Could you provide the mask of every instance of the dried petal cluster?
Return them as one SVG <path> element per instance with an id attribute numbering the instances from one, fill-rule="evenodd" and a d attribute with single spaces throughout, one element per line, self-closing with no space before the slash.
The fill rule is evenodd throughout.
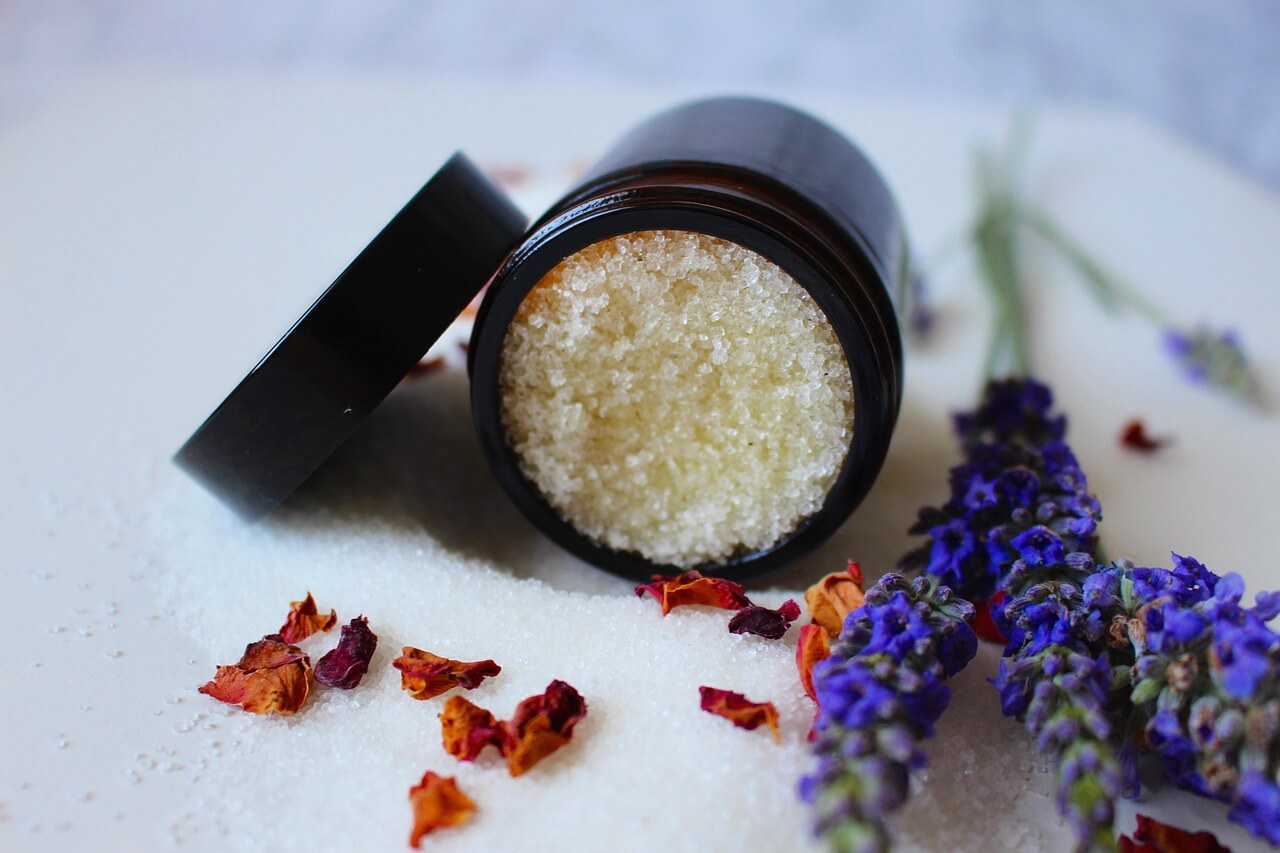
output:
<path id="1" fill-rule="evenodd" d="M 486 678 L 498 675 L 502 668 L 492 660 L 465 662 L 445 658 L 411 646 L 404 646 L 400 657 L 393 661 L 393 666 L 401 672 L 401 687 L 415 699 L 424 700 L 436 697 L 455 687 L 474 689 Z"/>
<path id="2" fill-rule="evenodd" d="M 199 692 L 220 701 L 239 706 L 249 712 L 261 714 L 275 713 L 287 716 L 296 713 L 305 702 L 311 691 L 313 675 L 309 657 L 296 646 L 286 642 L 279 634 L 273 634 L 247 646 L 241 658 L 236 664 L 219 666 L 213 679 L 199 688 Z"/>
<path id="3" fill-rule="evenodd" d="M 699 690 L 701 699 L 700 704 L 702 710 L 731 721 L 735 726 L 749 730 L 754 730 L 762 725 L 770 728 L 776 741 L 780 743 L 781 739 L 778 721 L 780 715 L 772 702 L 754 702 L 746 698 L 743 694 L 723 689 L 701 686 Z"/>
<path id="4" fill-rule="evenodd" d="M 469 821 L 476 808 L 475 803 L 458 788 L 455 777 L 442 777 L 428 770 L 418 784 L 410 788 L 409 795 L 413 817 L 413 825 L 408 841 L 413 848 L 419 849 L 423 837 L 439 829 L 458 825 Z"/>
<path id="5" fill-rule="evenodd" d="M 729 610 L 739 610 L 751 604 L 741 585 L 723 578 L 708 577 L 696 570 L 691 570 L 676 576 L 653 575 L 650 583 L 635 587 L 636 596 L 643 597 L 646 593 L 652 596 L 660 603 L 664 617 L 677 606 L 706 606 Z"/>
<path id="6" fill-rule="evenodd" d="M 570 741 L 575 725 L 587 715 L 587 704 L 577 690 L 565 682 L 554 679 L 543 693 L 528 698 L 519 703 L 510 720 L 500 721 L 491 712 L 478 706 L 461 696 L 451 696 L 440 716 L 443 742 L 446 751 L 460 760 L 473 762 L 487 746 L 494 746 L 505 757 L 511 776 L 519 776 Z"/>
<path id="7" fill-rule="evenodd" d="M 635 587 L 636 596 L 643 597 L 648 594 L 660 603 L 664 617 L 677 606 L 705 606 L 737 611 L 728 624 L 728 631 L 737 634 L 750 634 L 770 639 L 780 639 L 800 615 L 799 605 L 793 600 L 787 600 L 777 609 L 768 608 L 751 602 L 740 584 L 721 578 L 708 577 L 695 569 L 676 576 L 653 575 L 651 583 Z"/>

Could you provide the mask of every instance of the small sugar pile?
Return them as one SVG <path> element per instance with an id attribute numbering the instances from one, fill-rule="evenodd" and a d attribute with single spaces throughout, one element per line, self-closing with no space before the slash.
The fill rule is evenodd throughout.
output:
<path id="1" fill-rule="evenodd" d="M 653 562 L 688 567 L 770 547 L 821 508 L 843 465 L 851 441 L 854 411 L 851 371 L 833 327 L 808 292 L 777 265 L 742 246 L 700 233 L 646 230 L 592 244 L 561 262 L 527 294 L 504 340 L 500 378 L 503 423 L 524 474 L 575 529 L 612 549 L 637 552 Z"/>

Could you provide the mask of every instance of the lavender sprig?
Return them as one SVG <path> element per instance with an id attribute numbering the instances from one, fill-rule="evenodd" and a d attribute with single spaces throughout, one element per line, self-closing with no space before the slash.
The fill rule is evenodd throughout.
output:
<path id="1" fill-rule="evenodd" d="M 964 667 L 976 652 L 977 640 L 967 623 L 974 607 L 927 577 L 910 580 L 893 572 L 882 577 L 867 593 L 864 605 L 850 614 L 829 658 L 814 667 L 813 678 L 820 711 L 812 750 L 817 758 L 815 771 L 801 779 L 800 796 L 815 808 L 815 831 L 834 851 L 882 851 L 889 848 L 886 818 L 907 800 L 910 771 L 925 764 L 919 741 L 933 736 L 934 725 L 949 701 L 950 688 L 942 681 Z"/>
<path id="2" fill-rule="evenodd" d="M 1081 595 L 1082 582 L 1092 568 L 1101 508 L 1065 439 L 1066 418 L 1053 413 L 1052 393 L 1044 384 L 1029 378 L 990 382 L 976 411 L 955 416 L 955 428 L 967 458 L 950 472 L 951 498 L 941 507 L 923 509 L 912 532 L 929 534 L 925 544 L 903 558 L 903 568 L 916 568 L 983 602 L 998 590 L 1009 596 L 999 617 L 1009 642 L 996 683 L 1005 715 L 1024 717 L 1028 730 L 1057 766 L 1059 811 L 1073 823 L 1080 846 L 1112 847 L 1113 800 L 1123 791 L 1125 774 L 1107 715 L 1111 670 L 1101 648 L 1102 628 L 1091 623 Z"/>
<path id="3" fill-rule="evenodd" d="M 1102 648 L 1109 621 L 1087 606 L 1081 590 L 1094 564 L 1088 552 L 1067 553 L 1060 537 L 1046 527 L 1036 527 L 1022 533 L 1012 543 L 1019 555 L 1001 587 L 1010 597 L 997 612 L 997 622 L 1010 640 L 994 684 L 1000 693 L 1003 714 L 1022 718 L 1040 750 L 1053 757 L 1057 768 L 1057 807 L 1073 826 L 1080 849 L 1112 849 L 1114 842 L 1112 827 L 1115 800 L 1126 788 L 1137 793 L 1133 763 L 1124 761 L 1108 717 L 1112 667 Z"/>
<path id="4" fill-rule="evenodd" d="M 1243 607 L 1244 582 L 1235 573 L 1219 577 L 1196 560 L 1174 554 L 1174 569 L 1138 568 L 1123 563 L 1099 571 L 1085 581 L 1085 597 L 1093 622 L 1109 621 L 1110 645 L 1115 653 L 1133 658 L 1121 686 L 1128 689 L 1145 740 L 1163 759 L 1167 776 L 1183 789 L 1230 803 L 1229 818 L 1275 845 L 1280 845 L 1280 638 L 1266 623 L 1280 613 L 1280 593 L 1261 593 L 1254 608 Z"/>

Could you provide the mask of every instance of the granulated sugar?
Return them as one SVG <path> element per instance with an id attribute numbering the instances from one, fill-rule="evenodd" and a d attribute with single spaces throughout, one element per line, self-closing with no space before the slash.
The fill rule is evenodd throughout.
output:
<path id="1" fill-rule="evenodd" d="M 842 466 L 853 433 L 853 377 L 833 327 L 807 291 L 777 265 L 749 249 L 708 235 L 669 230 L 625 234 L 587 247 L 561 262 L 527 294 L 505 337 L 500 378 L 503 423 L 524 474 L 575 529 L 616 550 L 637 552 L 653 562 L 687 567 L 769 547 L 821 507 Z"/>
<path id="2" fill-rule="evenodd" d="M 246 525 L 172 472 L 167 500 L 156 506 L 152 519 L 169 621 L 208 651 L 184 683 L 167 684 L 156 707 L 177 725 L 176 748 L 151 749 L 135 764 L 120 768 L 143 794 L 157 784 L 189 788 L 189 810 L 166 830 L 174 842 L 243 850 L 404 850 L 411 821 L 407 793 L 427 769 L 453 776 L 480 808 L 471 824 L 432 835 L 423 846 L 443 850 L 720 850 L 808 848 L 807 811 L 795 796 L 796 781 L 810 764 L 805 737 L 814 713 L 794 670 L 794 628 L 782 642 L 729 634 L 725 612 L 685 607 L 663 618 L 654 602 L 633 597 L 630 585 L 564 555 L 524 520 L 488 476 L 468 423 L 465 376 L 452 368 L 400 388 L 289 506 L 259 525 Z M 957 695 L 931 747 L 929 778 L 895 824 L 903 850 L 957 848 L 1026 849 L 1037 835 L 1044 845 L 1065 849 L 1070 834 L 1053 815 L 1046 775 L 1034 772 L 1033 752 L 1018 724 L 1000 717 L 995 693 L 984 683 L 998 656 L 989 648 L 957 681 Z M 579 688 L 590 708 L 570 744 L 520 778 L 512 779 L 495 753 L 465 765 L 443 752 L 437 715 L 448 697 L 416 702 L 403 692 L 391 661 L 407 643 L 464 661 L 493 657 L 504 671 L 465 696 L 502 717 L 557 677 Z M 363 613 L 381 640 L 369 673 L 355 691 L 318 688 L 301 712 L 290 718 L 253 716 L 195 693 L 216 664 L 235 661 L 247 643 L 279 627 L 289 603 L 309 590 L 344 621 Z M 779 706 L 783 743 L 762 730 L 744 731 L 698 709 L 700 685 L 728 688 Z M 304 641 L 313 661 L 336 641 L 336 630 Z M 793 591 L 751 594 L 770 606 L 799 594 Z"/>

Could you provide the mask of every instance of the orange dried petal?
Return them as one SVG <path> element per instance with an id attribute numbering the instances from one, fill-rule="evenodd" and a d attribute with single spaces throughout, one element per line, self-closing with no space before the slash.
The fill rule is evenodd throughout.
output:
<path id="1" fill-rule="evenodd" d="M 455 687 L 474 689 L 486 678 L 498 675 L 502 668 L 490 659 L 472 662 L 464 662 L 441 657 L 432 653 L 409 646 L 404 646 L 400 657 L 393 661 L 393 666 L 401 672 L 401 685 L 413 698 L 423 700 L 436 697 Z"/>
<path id="2" fill-rule="evenodd" d="M 1137 828 L 1132 837 L 1121 835 L 1118 841 L 1118 849 L 1124 853 L 1230 853 L 1230 849 L 1222 845 L 1213 833 L 1206 831 L 1192 832 L 1168 825 L 1144 815 L 1137 814 Z"/>
<path id="3" fill-rule="evenodd" d="M 859 565 L 851 560 L 846 571 L 828 574 L 807 589 L 804 598 L 814 623 L 821 625 L 831 638 L 838 636 L 847 615 L 862 606 L 865 596 L 862 587 L 862 577 Z"/>
<path id="4" fill-rule="evenodd" d="M 781 741 L 778 723 L 779 714 L 775 706 L 770 702 L 759 703 L 750 701 L 742 694 L 722 689 L 703 686 L 699 688 L 701 697 L 701 709 L 731 721 L 734 725 L 751 731 L 762 725 L 767 725 L 772 731 L 777 742 Z"/>
<path id="5" fill-rule="evenodd" d="M 661 604 L 664 617 L 674 608 L 680 606 L 701 605 L 730 610 L 739 610 L 751 604 L 741 585 L 727 579 L 707 577 L 697 570 L 691 570 L 676 576 L 668 577 L 654 575 L 650 584 L 640 585 L 635 588 L 636 595 L 642 597 L 648 592 Z"/>
<path id="6" fill-rule="evenodd" d="M 581 695 L 571 685 L 559 680 L 553 680 L 542 695 L 527 698 L 518 705 L 511 720 L 504 724 L 507 732 L 507 739 L 504 751 L 511 776 L 519 776 L 571 740 L 573 728 L 587 713 L 587 706 Z"/>
<path id="7" fill-rule="evenodd" d="M 318 632 L 331 630 L 337 623 L 336 609 L 325 615 L 320 614 L 312 594 L 309 590 L 304 600 L 291 602 L 291 608 L 284 624 L 278 632 L 286 643 L 295 644 Z"/>
<path id="8" fill-rule="evenodd" d="M 497 720 L 491 712 L 478 706 L 460 695 L 451 696 L 439 717 L 442 725 L 442 738 L 444 749 L 460 761 L 474 761 L 487 745 L 493 745 L 505 754 L 506 730 L 503 724 Z"/>
<path id="9" fill-rule="evenodd" d="M 409 789 L 409 798 L 413 814 L 413 824 L 408 843 L 417 850 L 424 836 L 441 828 L 459 825 L 469 821 L 477 805 L 457 787 L 455 777 L 442 777 L 428 770 L 418 784 Z"/>
<path id="10" fill-rule="evenodd" d="M 830 638 L 825 628 L 817 623 L 801 626 L 796 655 L 796 660 L 801 682 L 807 695 L 816 702 L 817 698 L 813 683 L 812 671 L 815 664 L 827 658 L 831 654 Z"/>
<path id="11" fill-rule="evenodd" d="M 305 702 L 311 691 L 313 676 L 309 657 L 295 646 L 284 642 L 280 635 L 269 635 L 262 640 L 248 645 L 238 664 L 218 666 L 213 680 L 198 688 L 199 692 L 226 703 L 240 706 L 247 711 L 260 714 L 275 713 L 287 716 L 296 713 Z"/>

